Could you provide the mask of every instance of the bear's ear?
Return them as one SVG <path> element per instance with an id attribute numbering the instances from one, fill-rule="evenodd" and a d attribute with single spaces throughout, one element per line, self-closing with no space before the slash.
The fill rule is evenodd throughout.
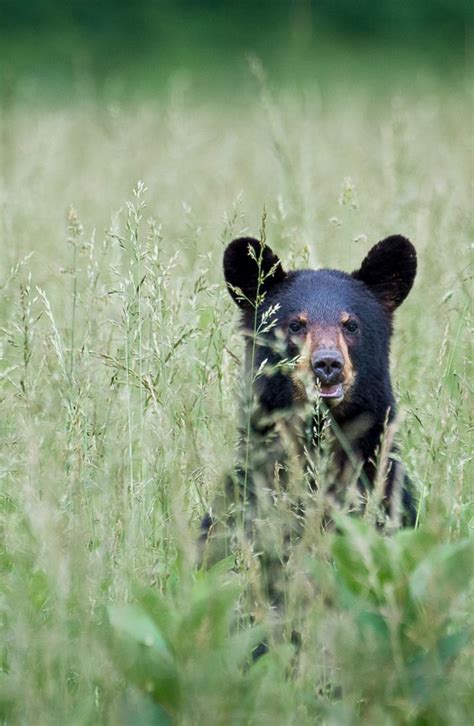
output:
<path id="1" fill-rule="evenodd" d="M 258 240 L 248 237 L 234 239 L 225 250 L 223 261 L 224 274 L 230 294 L 238 305 L 243 308 L 253 308 L 256 303 L 257 294 L 260 302 L 266 292 L 286 278 L 286 274 L 277 255 L 267 246 L 261 244 Z"/>
<path id="2" fill-rule="evenodd" d="M 390 313 L 394 311 L 403 301 L 411 290 L 417 270 L 417 261 L 415 248 L 408 239 L 400 235 L 392 235 L 381 241 L 372 248 L 363 261 L 360 268 L 351 274 L 355 279 L 360 280 L 366 284 Z"/>

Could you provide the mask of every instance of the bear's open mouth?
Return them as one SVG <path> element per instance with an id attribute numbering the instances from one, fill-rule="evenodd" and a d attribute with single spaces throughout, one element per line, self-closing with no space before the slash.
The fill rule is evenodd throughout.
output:
<path id="1" fill-rule="evenodd" d="M 322 398 L 331 399 L 342 399 L 344 395 L 344 391 L 342 383 L 331 385 L 325 385 L 319 384 L 317 387 L 318 392 Z"/>

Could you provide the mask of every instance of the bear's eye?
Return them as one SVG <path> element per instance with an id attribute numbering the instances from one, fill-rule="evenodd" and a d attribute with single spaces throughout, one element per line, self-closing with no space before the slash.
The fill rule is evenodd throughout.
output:
<path id="1" fill-rule="evenodd" d="M 289 330 L 293 333 L 297 333 L 301 332 L 304 327 L 304 323 L 303 322 L 298 320 L 293 320 L 289 325 Z"/>
<path id="2" fill-rule="evenodd" d="M 351 334 L 355 334 L 357 333 L 359 329 L 359 325 L 358 324 L 355 320 L 352 319 L 343 324 L 347 332 Z"/>

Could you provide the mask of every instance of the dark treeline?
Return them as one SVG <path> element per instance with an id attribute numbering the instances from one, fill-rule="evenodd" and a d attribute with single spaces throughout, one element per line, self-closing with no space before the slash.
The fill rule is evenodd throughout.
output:
<path id="1" fill-rule="evenodd" d="M 216 39 L 223 28 L 227 27 L 230 32 L 226 42 L 243 42 L 274 33 L 281 26 L 306 33 L 319 30 L 322 26 L 345 35 L 368 36 L 375 34 L 387 39 L 432 34 L 444 42 L 461 41 L 472 18 L 472 3 L 468 0 L 243 0 L 235 4 L 225 0 L 102 0 L 96 3 L 85 0 L 68 0 L 62 3 L 52 0 L 0 0 L 0 32 L 2 36 L 34 30 L 48 31 L 68 29 L 93 36 L 102 34 L 151 42 L 156 33 L 174 32 L 177 24 L 185 22 L 189 31 L 207 26 L 207 35 Z"/>
<path id="2" fill-rule="evenodd" d="M 372 46 L 398 54 L 399 47 L 414 53 L 430 55 L 442 68 L 465 58 L 472 13 L 472 0 L 241 0 L 236 3 L 220 0 L 101 0 L 93 3 L 89 0 L 0 0 L 0 64 L 8 78 L 31 78 L 41 83 L 66 85 L 83 73 L 98 83 L 113 77 L 122 80 L 147 68 L 150 78 L 164 77 L 174 68 L 234 69 L 246 54 L 255 53 L 269 69 L 278 64 L 288 67 L 289 59 L 293 69 L 309 67 L 312 58 L 325 59 Z M 405 53 L 399 57 L 407 63 Z"/>

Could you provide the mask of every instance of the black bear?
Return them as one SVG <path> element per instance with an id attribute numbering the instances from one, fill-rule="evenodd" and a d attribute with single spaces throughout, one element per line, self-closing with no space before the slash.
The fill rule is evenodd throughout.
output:
<path id="1" fill-rule="evenodd" d="M 245 365 L 248 393 L 245 397 L 238 467 L 228 480 L 220 502 L 203 522 L 204 540 L 224 522 L 228 531 L 229 517 L 234 527 L 240 516 L 245 534 L 261 552 L 278 549 L 267 513 L 277 500 L 292 492 L 291 516 L 301 524 L 305 517 L 300 487 L 323 492 L 328 506 L 346 505 L 348 510 L 365 510 L 375 495 L 377 502 L 377 523 L 394 526 L 415 524 L 416 508 L 409 481 L 400 464 L 393 438 L 395 403 L 390 379 L 389 354 L 393 313 L 410 292 L 417 270 L 416 251 L 408 239 L 396 234 L 381 241 L 372 248 L 358 269 L 350 274 L 333 269 L 285 271 L 277 255 L 264 243 L 246 237 L 233 240 L 224 251 L 224 273 L 228 289 L 242 313 L 241 326 L 246 340 Z M 325 467 L 316 466 L 323 448 Z"/>

